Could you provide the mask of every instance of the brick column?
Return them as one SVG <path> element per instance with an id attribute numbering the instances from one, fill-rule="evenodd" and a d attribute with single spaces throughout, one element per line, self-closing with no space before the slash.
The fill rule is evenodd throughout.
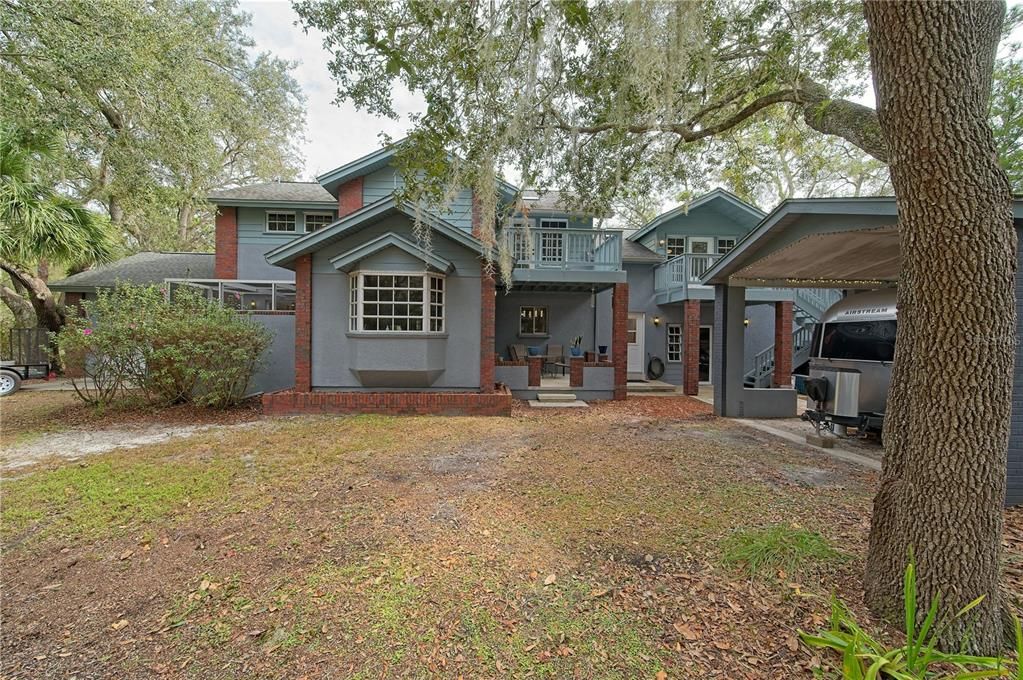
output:
<path id="1" fill-rule="evenodd" d="M 629 294 L 628 283 L 616 283 L 613 288 L 612 301 L 612 343 L 611 352 L 614 369 L 614 400 L 626 400 L 627 388 L 627 333 Z"/>
<path id="2" fill-rule="evenodd" d="M 338 216 L 343 217 L 356 211 L 363 207 L 363 192 L 364 180 L 362 175 L 351 180 L 340 186 L 338 196 Z"/>
<path id="3" fill-rule="evenodd" d="M 238 238 L 237 207 L 218 207 L 215 222 L 215 262 L 214 277 L 221 279 L 236 279 L 238 275 Z"/>
<path id="4" fill-rule="evenodd" d="M 64 292 L 64 302 L 65 312 L 68 316 L 75 315 L 84 315 L 84 309 L 81 305 L 84 295 L 82 292 Z"/>
<path id="5" fill-rule="evenodd" d="M 543 357 L 529 356 L 527 358 L 528 372 L 528 378 L 527 387 L 540 387 L 541 383 L 542 366 L 543 362 Z"/>
<path id="6" fill-rule="evenodd" d="M 774 364 L 774 371 L 772 381 L 773 387 L 790 387 L 793 367 L 792 362 L 793 348 L 792 343 L 793 303 L 789 301 L 775 303 Z"/>
<path id="7" fill-rule="evenodd" d="M 295 268 L 296 300 L 295 311 L 295 392 L 311 392 L 312 297 L 312 276 L 311 271 L 312 255 L 308 254 L 295 259 Z"/>
<path id="8" fill-rule="evenodd" d="M 495 330 L 496 318 L 495 314 L 496 298 L 495 281 L 486 263 L 482 263 L 481 268 L 480 288 L 481 292 L 480 332 L 480 391 L 484 393 L 493 393 L 495 385 Z"/>
<path id="9" fill-rule="evenodd" d="M 584 358 L 580 356 L 579 357 L 573 356 L 569 358 L 570 372 L 570 387 L 584 387 Z"/>
<path id="10" fill-rule="evenodd" d="M 697 300 L 685 300 L 683 305 L 683 392 L 687 395 L 697 395 L 699 391 L 699 331 L 701 312 L 701 302 Z"/>

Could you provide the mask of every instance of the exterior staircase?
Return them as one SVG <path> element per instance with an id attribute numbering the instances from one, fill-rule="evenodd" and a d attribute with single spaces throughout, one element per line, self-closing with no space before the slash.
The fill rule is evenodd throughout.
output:
<path id="1" fill-rule="evenodd" d="M 793 368 L 797 367 L 809 360 L 814 324 L 821 319 L 825 311 L 842 297 L 841 291 L 830 289 L 819 289 L 797 288 L 794 292 L 793 320 L 798 326 L 792 333 Z M 765 387 L 770 386 L 774 371 L 774 344 L 754 355 L 753 367 L 744 376 L 745 387 Z"/>

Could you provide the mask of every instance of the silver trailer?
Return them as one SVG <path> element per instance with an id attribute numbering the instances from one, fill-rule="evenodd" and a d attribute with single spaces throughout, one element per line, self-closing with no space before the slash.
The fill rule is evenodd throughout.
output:
<path id="1" fill-rule="evenodd" d="M 895 340 L 897 324 L 896 289 L 883 289 L 850 295 L 831 306 L 815 328 L 812 342 L 809 377 L 806 382 L 807 397 L 815 405 L 802 416 L 812 422 L 818 430 L 825 429 L 834 431 L 836 427 L 856 427 L 860 434 L 881 430 L 895 352 Z"/>

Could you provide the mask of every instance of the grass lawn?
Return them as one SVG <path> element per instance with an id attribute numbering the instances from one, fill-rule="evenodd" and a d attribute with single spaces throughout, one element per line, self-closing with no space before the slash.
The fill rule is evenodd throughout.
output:
<path id="1" fill-rule="evenodd" d="M 3 673 L 5 677 L 493 677 L 800 677 L 825 662 L 796 643 L 794 632 L 823 625 L 832 589 L 861 611 L 858 591 L 875 477 L 709 415 L 705 405 L 682 398 L 649 398 L 567 412 L 518 410 L 513 418 L 402 418 L 376 417 L 267 419 L 256 426 L 209 431 L 187 438 L 35 469 L 3 483 Z"/>

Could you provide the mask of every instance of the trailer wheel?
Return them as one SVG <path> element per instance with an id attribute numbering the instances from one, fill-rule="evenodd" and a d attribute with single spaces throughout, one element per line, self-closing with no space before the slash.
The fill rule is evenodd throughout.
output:
<path id="1" fill-rule="evenodd" d="M 15 392 L 20 388 L 21 382 L 21 378 L 16 372 L 8 370 L 0 370 L 0 397 L 7 396 Z"/>

